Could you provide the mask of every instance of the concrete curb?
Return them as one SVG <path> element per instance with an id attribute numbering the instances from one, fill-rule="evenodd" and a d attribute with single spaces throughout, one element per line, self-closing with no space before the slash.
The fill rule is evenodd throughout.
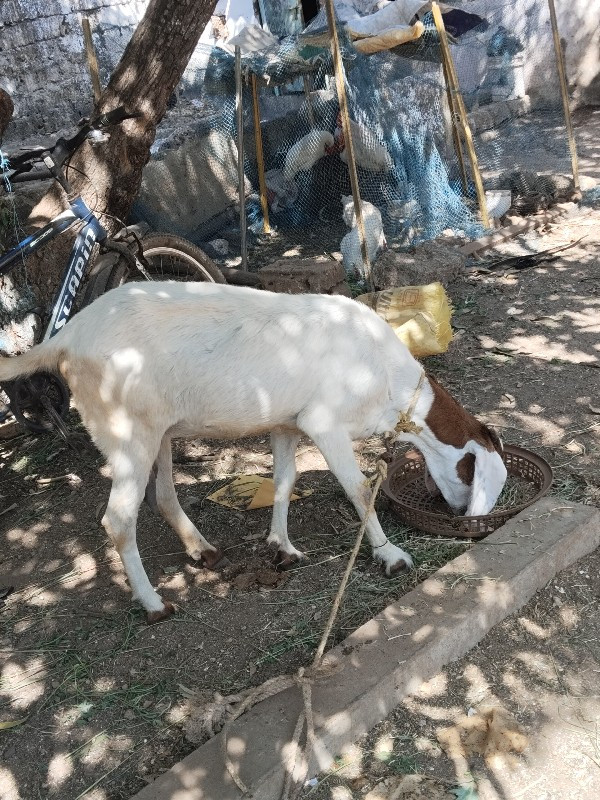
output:
<path id="1" fill-rule="evenodd" d="M 313 698 L 317 743 L 310 765 L 310 775 L 329 767 L 336 755 L 387 716 L 405 696 L 476 645 L 494 625 L 520 608 L 555 575 L 600 545 L 600 512 L 593 508 L 546 497 L 436 572 L 431 578 L 371 619 L 330 652 L 328 658 L 336 658 L 340 667 L 330 678 L 313 686 Z M 255 706 L 237 721 L 228 742 L 230 756 L 255 800 L 279 800 L 283 783 L 282 760 L 302 706 L 300 691 L 292 688 Z M 204 744 L 132 798 L 138 800 L 239 800 L 241 794 L 224 768 L 221 735 Z"/>

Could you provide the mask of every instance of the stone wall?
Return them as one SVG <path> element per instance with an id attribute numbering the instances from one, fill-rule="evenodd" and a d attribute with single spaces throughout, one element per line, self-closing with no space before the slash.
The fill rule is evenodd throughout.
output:
<path id="1" fill-rule="evenodd" d="M 147 0 L 1 0 L 0 5 L 0 86 L 10 92 L 15 104 L 14 121 L 5 135 L 12 141 L 69 127 L 91 109 L 92 91 L 85 55 L 81 22 L 82 16 L 90 17 L 103 85 L 107 82 L 147 4 Z M 474 0 L 466 4 L 468 8 L 505 25 L 510 32 L 523 37 L 526 43 L 525 53 L 526 89 L 528 94 L 558 101 L 559 97 L 551 31 L 546 0 L 518 0 L 500 5 L 494 0 Z M 577 100 L 600 103 L 600 28 L 598 24 L 598 0 L 572 0 L 568 3 L 557 3 L 559 24 L 565 47 L 568 74 Z M 485 34 L 480 37 L 480 45 L 454 49 L 461 80 L 467 93 L 484 80 L 487 60 L 484 49 L 488 38 Z M 193 84 L 203 73 L 203 57 L 200 52 L 191 61 L 187 73 L 187 83 Z M 214 40 L 208 28 L 201 40 L 208 44 Z"/>
<path id="2" fill-rule="evenodd" d="M 0 4 L 0 85 L 10 93 L 15 104 L 14 118 L 7 133 L 11 140 L 52 132 L 68 127 L 90 111 L 93 97 L 85 53 L 81 20 L 83 16 L 89 17 L 94 31 L 94 42 L 101 72 L 101 81 L 105 84 L 145 9 L 148 0 L 4 0 Z"/>
<path id="3" fill-rule="evenodd" d="M 550 17 L 547 0 L 515 0 L 509 3 L 500 3 L 496 0 L 473 0 L 467 3 L 456 3 L 471 12 L 477 13 L 489 20 L 492 25 L 488 31 L 478 36 L 476 43 L 469 39 L 468 46 L 452 48 L 462 89 L 468 95 L 484 82 L 488 65 L 486 49 L 490 37 L 501 23 L 510 35 L 516 36 L 524 42 L 525 91 L 535 106 L 560 104 L 560 86 L 558 78 Z M 565 55 L 566 69 L 572 100 L 584 104 L 600 104 L 600 28 L 599 24 L 600 0 L 571 0 L 571 2 L 555 2 L 559 30 Z"/>

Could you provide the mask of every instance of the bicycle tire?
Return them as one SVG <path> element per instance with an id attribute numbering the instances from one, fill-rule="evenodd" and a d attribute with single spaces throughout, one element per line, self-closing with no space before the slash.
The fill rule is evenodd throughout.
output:
<path id="1" fill-rule="evenodd" d="M 142 240 L 144 256 L 150 264 L 149 272 L 154 279 L 161 280 L 203 280 L 218 283 L 226 283 L 224 276 L 213 260 L 199 247 L 180 237 L 168 234 L 151 234 Z M 180 264 L 168 261 L 169 257 L 175 258 L 185 255 Z"/>
<path id="2" fill-rule="evenodd" d="M 226 284 L 225 278 L 216 264 L 202 249 L 180 237 L 168 234 L 150 234 L 142 240 L 143 254 L 149 265 L 147 272 L 152 280 L 181 281 L 202 281 Z M 125 262 L 124 258 L 119 258 L 116 264 L 101 271 L 88 283 L 82 303 L 83 308 L 108 291 L 130 281 L 146 281 L 145 276 L 132 270 L 131 266 Z"/>

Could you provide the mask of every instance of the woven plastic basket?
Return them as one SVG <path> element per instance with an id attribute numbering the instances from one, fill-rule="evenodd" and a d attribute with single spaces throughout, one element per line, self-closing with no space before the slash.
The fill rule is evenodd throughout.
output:
<path id="1" fill-rule="evenodd" d="M 480 516 L 454 516 L 446 504 L 438 498 L 432 498 L 426 488 L 425 483 L 424 460 L 403 457 L 395 461 L 389 466 L 387 479 L 382 483 L 382 490 L 388 499 L 392 510 L 406 525 L 437 535 L 480 539 L 492 532 L 547 493 L 552 483 L 553 476 L 551 467 L 544 459 L 532 452 L 516 446 L 505 445 L 503 459 L 509 474 L 533 485 L 537 491 L 531 499 L 519 505 Z"/>

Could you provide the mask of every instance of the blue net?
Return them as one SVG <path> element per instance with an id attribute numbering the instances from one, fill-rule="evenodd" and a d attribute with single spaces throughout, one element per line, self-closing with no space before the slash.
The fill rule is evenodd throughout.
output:
<path id="1" fill-rule="evenodd" d="M 282 37 L 269 48 L 242 56 L 247 221 L 251 236 L 250 268 L 292 251 L 304 255 L 343 253 L 345 266 L 353 266 L 346 253 L 357 252 L 356 221 L 348 204 L 351 188 L 325 15 L 323 11 L 298 35 Z M 464 146 L 460 165 L 441 63 L 439 40 L 430 13 L 422 18 L 424 33 L 416 40 L 370 56 L 358 51 L 338 22 L 354 149 L 370 254 L 373 258 L 385 247 L 401 250 L 443 236 L 475 238 L 484 234 L 471 169 Z M 513 3 L 490 0 L 472 0 L 465 11 L 444 14 L 462 94 L 467 107 L 485 190 L 509 189 L 515 213 L 527 213 L 555 202 L 565 181 L 547 182 L 548 173 L 569 172 L 569 157 L 554 62 L 545 55 L 546 91 L 530 97 L 524 87 L 531 83 L 527 58 L 536 63 L 532 46 L 541 27 L 546 31 L 546 3 L 532 1 L 532 13 L 523 14 Z M 153 147 L 164 200 L 162 210 L 149 220 L 154 227 L 167 227 L 202 243 L 222 234 L 229 240 L 231 256 L 240 242 L 236 237 L 238 200 L 234 56 L 222 48 L 200 46 L 186 73 L 184 98 L 198 110 L 194 126 L 196 151 L 186 150 L 184 174 L 173 177 L 168 161 L 173 141 L 159 136 Z M 263 226 L 250 81 L 251 75 L 257 79 L 265 179 L 270 223 L 280 236 L 266 244 L 260 237 Z M 200 189 L 194 209 L 180 210 L 176 177 L 194 181 Z M 354 266 L 360 277 L 362 259 L 357 255 Z M 215 213 L 207 212 L 213 192 Z"/>
<path id="2" fill-rule="evenodd" d="M 438 57 L 437 38 L 426 20 L 426 34 L 418 47 L 427 57 L 415 62 L 392 53 L 366 56 L 355 50 L 340 25 L 339 33 L 361 198 L 367 204 L 365 213 L 373 240 L 371 256 L 375 256 L 382 246 L 407 247 L 449 231 L 459 236 L 474 237 L 483 232 L 469 186 L 463 187 L 452 154 L 444 111 L 445 93 Z M 353 228 L 343 221 L 344 203 L 352 192 L 324 12 L 299 36 L 284 38 L 270 49 L 242 57 L 245 141 L 244 166 L 249 192 L 246 207 L 249 231 L 259 236 L 263 226 L 249 80 L 254 75 L 258 82 L 264 168 L 271 225 L 279 232 L 284 250 L 294 236 L 301 240 L 309 234 L 312 250 L 304 242 L 303 253 L 344 251 L 343 241 Z M 201 109 L 206 138 L 206 158 L 221 178 L 228 172 L 233 176 L 231 161 L 236 139 L 234 56 L 219 48 L 207 48 L 196 54 L 197 66 L 185 92 Z M 200 241 L 220 232 L 212 219 L 192 232 L 182 231 Z M 346 238 L 346 249 L 353 242 Z M 268 255 L 276 256 L 272 246 Z"/>

